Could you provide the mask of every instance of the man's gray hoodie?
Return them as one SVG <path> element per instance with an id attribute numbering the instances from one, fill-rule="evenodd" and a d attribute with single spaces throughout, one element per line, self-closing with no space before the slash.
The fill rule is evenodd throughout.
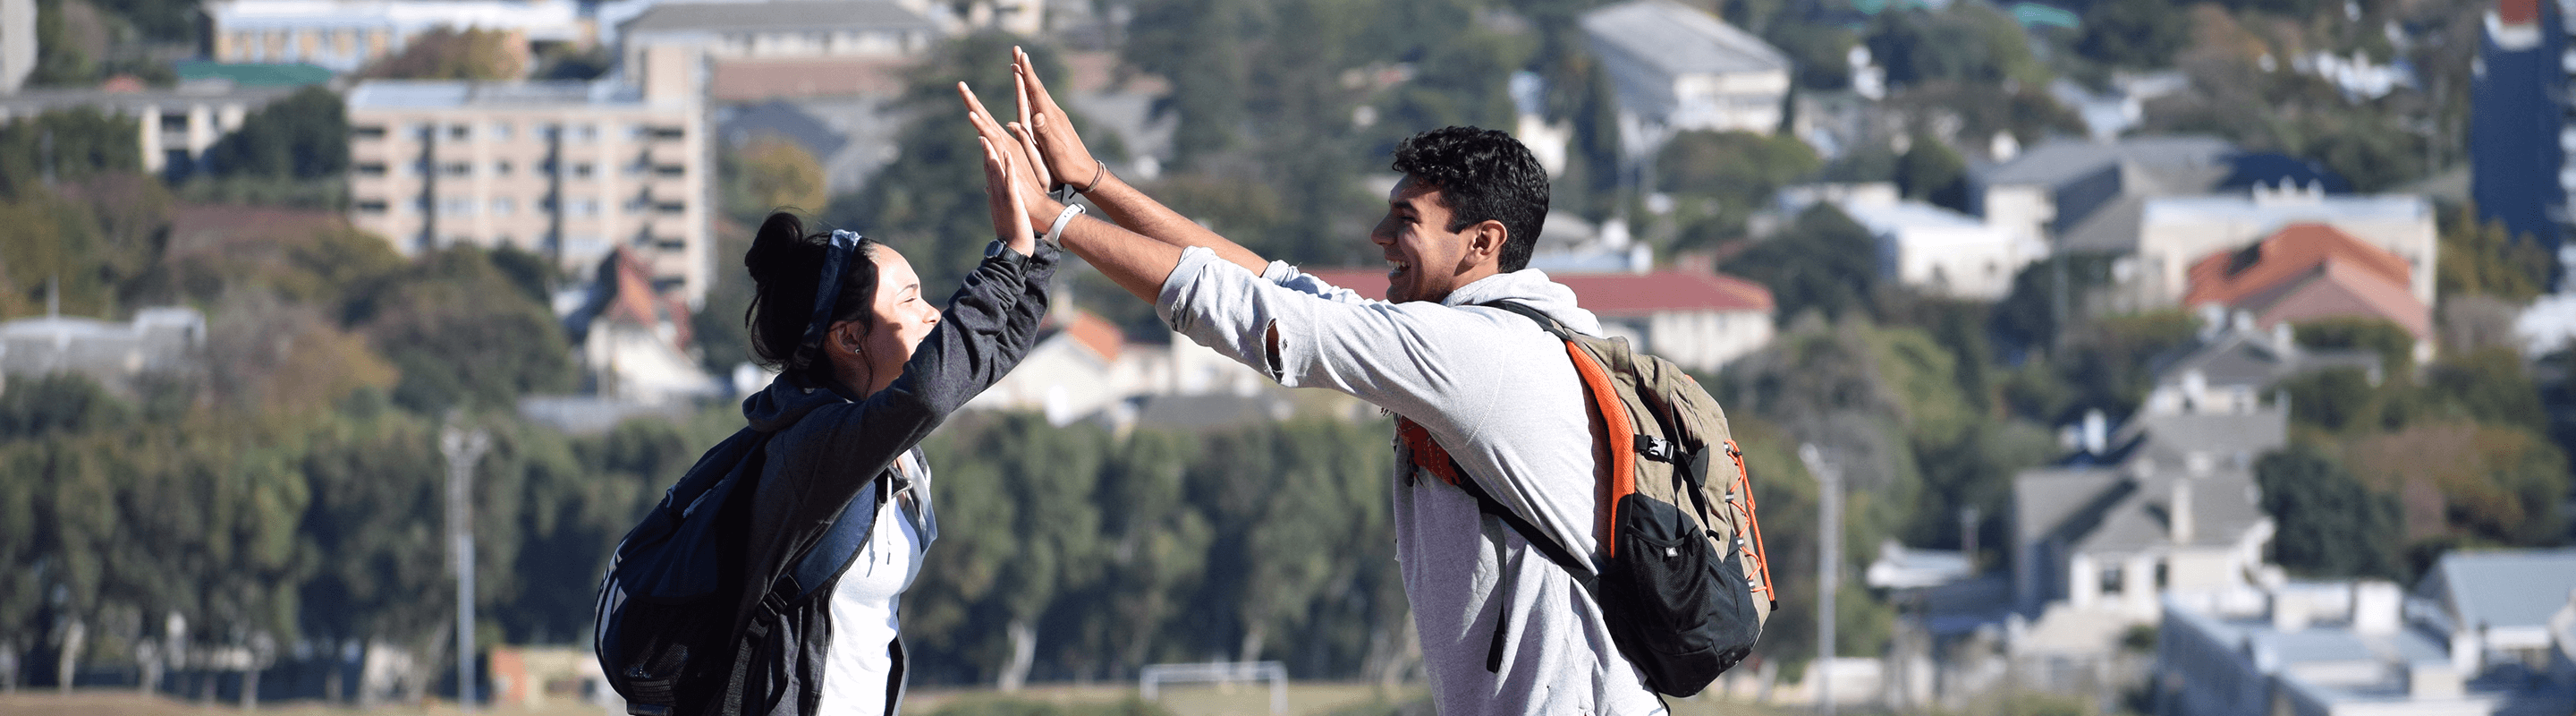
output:
<path id="1" fill-rule="evenodd" d="M 1539 310 L 1578 332 L 1600 335 L 1599 321 L 1577 305 L 1573 292 L 1536 269 L 1500 274 L 1462 286 L 1440 303 L 1372 301 L 1276 262 L 1258 277 L 1202 248 L 1190 248 L 1162 286 L 1157 311 L 1173 329 L 1290 387 L 1324 387 L 1366 400 L 1424 427 L 1486 492 L 1578 554 L 1595 554 L 1595 438 L 1581 386 L 1563 343 L 1524 316 L 1477 304 L 1509 299 Z M 1479 507 L 1465 491 L 1415 468 L 1399 444 L 1392 513 L 1402 574 L 1438 710 L 1444 714 L 1651 714 L 1664 709 L 1636 669 L 1616 650 L 1597 604 L 1564 571 Z M 1498 626 L 1505 631 L 1500 667 L 1489 672 L 1486 660 Z M 1269 356 L 1264 336 L 1275 325 L 1278 351 Z"/>

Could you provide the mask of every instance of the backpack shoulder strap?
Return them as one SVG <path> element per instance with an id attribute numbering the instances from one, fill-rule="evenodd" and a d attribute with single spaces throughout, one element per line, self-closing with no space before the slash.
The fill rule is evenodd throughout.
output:
<path id="1" fill-rule="evenodd" d="M 1639 434 L 1615 385 L 1602 363 L 1585 348 L 1581 336 L 1543 312 L 1515 301 L 1497 301 L 1481 305 L 1503 309 L 1529 318 L 1560 339 L 1584 386 L 1587 399 L 1604 421 L 1604 435 L 1611 443 L 1605 446 L 1609 483 L 1605 501 L 1599 508 L 1605 515 L 1604 525 L 1618 525 L 1618 505 L 1622 498 L 1636 491 L 1635 483 L 1637 451 L 1630 441 Z M 1604 558 L 1616 558 L 1616 541 L 1605 534 L 1598 540 Z"/>
<path id="2" fill-rule="evenodd" d="M 853 499 L 820 538 L 810 546 L 773 588 L 780 595 L 791 600 L 807 597 L 845 570 L 868 540 L 879 508 L 887 501 L 890 483 L 883 474 L 874 477 L 870 491 L 872 498 L 865 501 Z"/>

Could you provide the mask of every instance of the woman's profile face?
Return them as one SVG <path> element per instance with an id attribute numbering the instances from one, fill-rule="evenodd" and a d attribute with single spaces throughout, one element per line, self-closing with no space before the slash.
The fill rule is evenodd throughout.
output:
<path id="1" fill-rule="evenodd" d="M 875 381 L 884 384 L 900 373 L 915 348 L 941 319 L 941 312 L 924 297 L 920 279 L 907 260 L 890 246 L 878 245 L 869 253 L 878 268 L 879 279 L 873 309 L 877 324 L 865 331 L 864 348 Z M 865 386 L 872 391 L 883 385 Z"/>

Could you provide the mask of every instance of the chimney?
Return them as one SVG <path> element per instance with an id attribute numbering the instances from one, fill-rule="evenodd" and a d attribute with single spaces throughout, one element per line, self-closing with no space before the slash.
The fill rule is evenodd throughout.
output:
<path id="1" fill-rule="evenodd" d="M 2191 487 L 2191 480 L 2186 478 L 2174 480 L 2171 499 L 2168 509 L 2169 537 L 2176 544 L 2186 544 L 2194 538 L 2195 529 Z"/>
<path id="2" fill-rule="evenodd" d="M 2357 581 L 2353 586 L 2351 623 L 2354 632 L 2367 635 L 2396 633 L 2401 625 L 2402 592 L 2394 582 L 2375 580 Z"/>

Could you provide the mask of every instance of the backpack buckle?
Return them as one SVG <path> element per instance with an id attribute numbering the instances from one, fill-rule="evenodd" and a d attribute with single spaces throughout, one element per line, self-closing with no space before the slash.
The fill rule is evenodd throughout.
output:
<path id="1" fill-rule="evenodd" d="M 1660 462 L 1673 463 L 1679 447 L 1672 441 L 1653 436 L 1640 434 L 1635 436 L 1634 449 L 1640 456 Z"/>

